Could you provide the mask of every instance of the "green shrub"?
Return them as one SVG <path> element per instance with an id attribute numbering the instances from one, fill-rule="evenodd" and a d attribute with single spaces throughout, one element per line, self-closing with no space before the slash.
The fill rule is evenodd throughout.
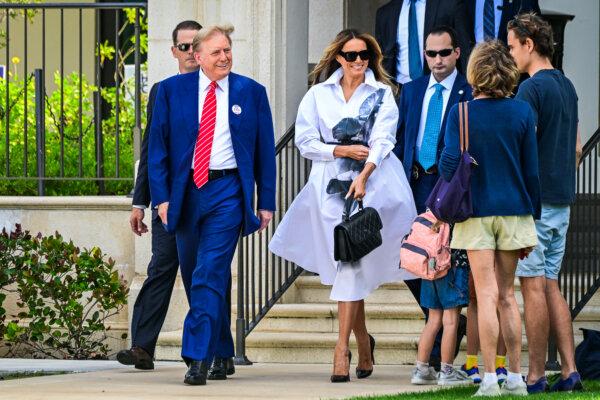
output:
<path id="1" fill-rule="evenodd" d="M 35 237 L 17 225 L 16 232 L 8 233 L 4 230 L 0 236 L 0 263 L 2 267 L 3 291 L 16 291 L 19 298 L 17 305 L 22 310 L 3 327 L 3 338 L 11 348 L 11 353 L 70 359 L 106 358 L 110 350 L 107 345 L 109 329 L 106 325 L 108 319 L 118 313 L 127 303 L 128 290 L 125 283 L 119 276 L 112 259 L 106 260 L 99 247 L 81 250 L 71 242 L 65 242 L 59 233 L 44 238 L 40 233 Z"/>
<path id="2" fill-rule="evenodd" d="M 61 106 L 60 75 L 57 71 L 54 76 L 54 81 L 58 89 L 47 94 L 45 104 L 46 152 L 46 177 L 79 177 L 80 163 L 83 177 L 91 178 L 96 176 L 96 147 L 95 142 L 93 96 L 99 89 L 90 84 L 84 75 L 81 79 L 81 94 L 79 88 L 79 74 L 75 72 L 64 77 L 63 87 L 64 91 L 62 113 Z M 0 150 L 0 176 L 6 176 L 6 125 L 8 120 L 10 176 L 37 176 L 34 80 L 30 75 L 25 91 L 25 80 L 13 73 L 8 83 L 9 104 L 6 108 L 6 81 L 0 79 Z M 131 79 L 120 86 L 119 107 L 119 148 L 117 153 L 116 106 L 116 87 L 100 89 L 101 96 L 110 109 L 110 115 L 101 121 L 102 130 L 105 177 L 117 177 L 116 159 L 119 158 L 119 178 L 133 178 L 134 163 L 133 156 L 133 130 L 135 123 L 134 98 L 129 94 L 134 81 Z M 46 195 L 95 195 L 100 193 L 97 181 L 58 180 L 47 180 L 46 185 Z M 0 195 L 37 195 L 37 180 L 10 180 L 0 179 Z M 105 181 L 105 195 L 120 195 L 129 193 L 133 185 L 132 181 Z M 27 95 L 27 114 L 25 110 L 24 95 Z M 61 129 L 64 142 L 61 146 Z M 25 148 L 27 148 L 27 160 L 25 160 Z M 65 168 L 61 172 L 61 160 Z M 143 116 L 145 120 L 145 110 L 142 106 Z"/>

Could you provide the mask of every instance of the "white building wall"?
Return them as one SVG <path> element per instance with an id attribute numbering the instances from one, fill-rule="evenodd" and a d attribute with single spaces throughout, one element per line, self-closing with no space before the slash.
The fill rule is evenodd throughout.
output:
<path id="1" fill-rule="evenodd" d="M 600 2 L 596 0 L 579 0 L 575 1 L 555 0 L 540 0 L 540 7 L 544 10 L 550 10 L 575 15 L 574 19 L 566 24 L 563 66 L 564 73 L 573 83 L 577 91 L 579 99 L 579 117 L 583 143 L 598 129 L 600 114 Z"/>

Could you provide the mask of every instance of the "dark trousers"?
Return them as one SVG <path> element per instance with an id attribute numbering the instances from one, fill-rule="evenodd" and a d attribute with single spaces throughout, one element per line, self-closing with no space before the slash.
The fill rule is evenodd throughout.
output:
<path id="1" fill-rule="evenodd" d="M 170 300 L 179 265 L 175 235 L 166 232 L 156 211 L 152 211 L 152 256 L 147 271 L 147 276 L 138 295 L 134 306 L 131 326 L 132 340 L 132 345 L 143 348 L 153 357 L 156 343 L 167 313 Z"/>
<path id="2" fill-rule="evenodd" d="M 226 300 L 226 295 L 231 284 L 231 264 L 241 229 L 243 213 L 242 200 L 242 189 L 237 173 L 207 182 L 202 188 L 198 189 L 190 178 L 182 212 L 183 217 L 176 234 L 183 281 L 189 294 L 190 309 L 184 321 L 182 347 L 182 357 L 186 360 L 198 360 L 210 362 L 214 357 L 225 358 L 234 356 L 233 339 L 231 335 L 229 307 Z"/>

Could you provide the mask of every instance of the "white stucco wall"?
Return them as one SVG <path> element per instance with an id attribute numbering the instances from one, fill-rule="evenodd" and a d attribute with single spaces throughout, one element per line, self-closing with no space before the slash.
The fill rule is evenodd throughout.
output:
<path id="1" fill-rule="evenodd" d="M 599 125 L 600 103 L 600 2 L 596 0 L 579 0 L 575 1 L 555 0 L 540 0 L 540 7 L 544 10 L 550 10 L 575 15 L 575 19 L 567 23 L 565 30 L 565 37 L 563 67 L 565 74 L 573 82 L 579 97 L 579 113 L 581 134 L 584 142 L 595 132 Z"/>

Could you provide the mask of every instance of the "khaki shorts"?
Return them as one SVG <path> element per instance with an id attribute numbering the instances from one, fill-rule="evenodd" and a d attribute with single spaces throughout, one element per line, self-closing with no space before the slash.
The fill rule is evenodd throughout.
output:
<path id="1" fill-rule="evenodd" d="M 531 215 L 521 215 L 517 216 L 497 216 L 479 217 L 471 218 L 461 223 L 455 224 L 451 243 L 451 248 L 455 249 L 478 250 L 484 250 L 488 249 L 497 250 L 516 250 L 537 245 L 537 235 L 533 218 Z"/>

